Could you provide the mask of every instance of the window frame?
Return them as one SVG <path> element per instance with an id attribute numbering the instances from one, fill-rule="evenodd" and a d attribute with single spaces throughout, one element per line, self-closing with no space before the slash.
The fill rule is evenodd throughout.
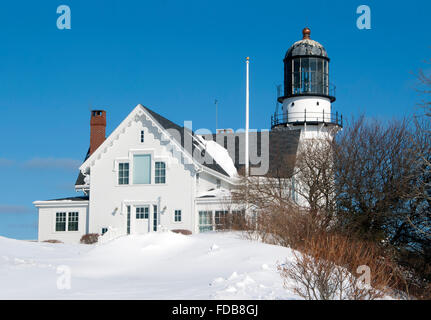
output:
<path id="1" fill-rule="evenodd" d="M 136 220 L 143 220 L 147 219 L 148 220 L 150 216 L 150 209 L 148 205 L 140 205 L 135 207 L 135 216 Z M 142 210 L 143 208 L 143 212 L 141 212 L 141 208 Z M 138 212 L 138 208 L 139 210 L 140 212 Z"/>
<path id="2" fill-rule="evenodd" d="M 220 228 L 224 222 L 225 224 L 229 215 L 229 211 L 227 210 L 215 210 L 214 213 L 214 224 L 216 229 Z M 223 219 L 225 219 L 225 221 L 221 221 Z"/>
<path id="3" fill-rule="evenodd" d="M 55 233 L 62 232 L 80 232 L 79 223 L 79 219 L 80 211 L 69 211 L 65 210 L 67 211 L 56 211 L 54 217 L 54 231 Z M 71 228 L 72 225 L 76 225 L 76 230 L 75 228 Z M 59 228 L 60 225 L 63 225 L 63 228 Z"/>
<path id="4" fill-rule="evenodd" d="M 181 209 L 178 209 L 174 210 L 174 222 L 177 223 L 181 223 L 182 221 L 182 211 Z"/>
<path id="5" fill-rule="evenodd" d="M 118 163 L 118 167 L 117 184 L 120 185 L 130 185 L 130 162 L 128 161 L 119 161 Z M 123 168 L 126 164 L 127 166 L 127 177 L 124 173 L 126 170 Z M 123 174 L 123 175 L 121 174 L 122 172 Z"/>
<path id="6" fill-rule="evenodd" d="M 79 212 L 77 211 L 72 211 L 67 213 L 67 231 L 71 231 L 71 232 L 75 231 L 79 231 Z M 71 230 L 71 226 L 75 226 L 72 228 Z M 76 230 L 75 228 L 76 226 Z"/>
<path id="7" fill-rule="evenodd" d="M 153 153 L 149 153 L 147 152 L 143 153 L 137 152 L 132 154 L 131 158 L 133 163 L 132 168 L 132 185 L 140 186 L 151 185 L 153 184 L 153 171 L 152 173 L 153 167 L 153 161 L 154 163 Z M 148 171 L 149 175 L 149 182 L 147 183 L 139 183 L 135 182 L 136 177 L 135 176 L 135 172 L 136 168 L 135 164 L 135 158 L 139 158 L 140 157 L 149 157 L 149 167 Z"/>
<path id="8" fill-rule="evenodd" d="M 60 212 L 56 212 L 55 217 L 55 232 L 66 232 L 67 230 L 67 212 L 59 211 Z M 63 224 L 64 224 L 64 230 L 59 230 L 58 227 L 60 223 Z M 61 215 L 63 216 L 58 216 Z M 64 213 L 64 217 L 63 215 Z"/>
<path id="9" fill-rule="evenodd" d="M 155 161 L 154 168 L 155 172 L 154 173 L 154 183 L 157 184 L 166 184 L 166 167 L 167 169 L 166 162 L 164 161 Z M 158 165 L 160 165 L 163 164 L 163 166 L 162 168 L 158 168 Z"/>
<path id="10" fill-rule="evenodd" d="M 199 229 L 199 233 L 201 233 L 209 231 L 214 231 L 213 215 L 213 211 L 211 210 L 199 210 L 198 213 L 199 222 L 198 225 Z M 202 217 L 205 217 L 205 221 L 203 221 Z M 206 223 L 201 223 L 204 222 Z"/>

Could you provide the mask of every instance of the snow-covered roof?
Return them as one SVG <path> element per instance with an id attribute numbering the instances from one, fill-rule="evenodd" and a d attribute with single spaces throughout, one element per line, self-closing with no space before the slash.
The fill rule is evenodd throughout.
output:
<path id="1" fill-rule="evenodd" d="M 212 159 L 214 159 L 221 167 L 230 177 L 238 177 L 238 173 L 233 160 L 230 156 L 227 150 L 220 145 L 214 141 L 207 141 L 197 134 L 195 137 L 199 143 Z"/>
<path id="2" fill-rule="evenodd" d="M 231 196 L 231 192 L 229 190 L 222 188 L 214 188 L 206 191 L 202 192 L 197 195 L 198 198 L 228 198 Z"/>

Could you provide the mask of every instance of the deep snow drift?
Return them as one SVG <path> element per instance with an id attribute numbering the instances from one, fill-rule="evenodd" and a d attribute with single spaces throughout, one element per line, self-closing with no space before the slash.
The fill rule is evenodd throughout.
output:
<path id="1" fill-rule="evenodd" d="M 292 251 L 288 248 L 241 239 L 240 233 L 212 232 L 198 235 L 186 236 L 169 232 L 135 235 L 119 238 L 103 245 L 76 245 L 41 243 L 16 240 L 0 237 L 0 299 L 300 299 L 292 291 L 284 289 L 282 279 L 277 271 L 277 263 L 292 258 Z M 57 289 L 58 278 L 66 276 L 64 272 L 57 273 L 59 266 L 66 266 L 71 274 L 70 289 Z"/>

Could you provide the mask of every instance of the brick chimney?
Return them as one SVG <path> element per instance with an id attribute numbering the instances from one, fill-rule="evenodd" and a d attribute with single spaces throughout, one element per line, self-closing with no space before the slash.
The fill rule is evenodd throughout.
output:
<path id="1" fill-rule="evenodd" d="M 102 110 L 91 110 L 90 131 L 90 155 L 103 143 L 105 139 L 106 123 L 106 111 Z"/>

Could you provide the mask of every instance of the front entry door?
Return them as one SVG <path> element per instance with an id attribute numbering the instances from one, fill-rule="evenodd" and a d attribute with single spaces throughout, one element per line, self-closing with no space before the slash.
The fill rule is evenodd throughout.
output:
<path id="1" fill-rule="evenodd" d="M 150 208 L 148 205 L 146 206 L 140 206 L 136 207 L 136 212 L 135 231 L 136 233 L 141 234 L 150 232 L 149 214 Z"/>

